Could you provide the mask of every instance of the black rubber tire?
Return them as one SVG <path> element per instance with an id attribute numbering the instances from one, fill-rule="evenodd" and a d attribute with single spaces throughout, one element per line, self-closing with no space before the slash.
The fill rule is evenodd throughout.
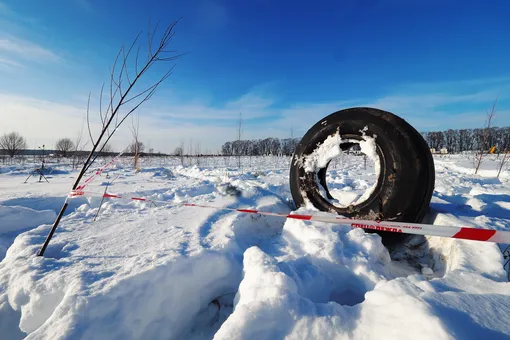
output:
<path id="1" fill-rule="evenodd" d="M 338 111 L 317 122 L 304 136 L 297 146 L 291 162 L 290 177 L 290 189 L 296 207 L 304 206 L 306 199 L 317 209 L 359 219 L 386 220 L 420 223 L 427 213 L 434 188 L 435 176 L 434 162 L 429 147 L 419 132 L 401 118 L 389 112 L 373 108 L 357 107 Z M 364 127 L 369 128 L 365 133 L 369 136 L 376 136 L 375 139 L 381 167 L 377 186 L 370 197 L 358 205 L 352 205 L 346 208 L 341 208 L 333 205 L 321 195 L 319 186 L 322 185 L 329 197 L 325 179 L 327 166 L 316 173 L 307 173 L 301 164 L 303 157 L 310 154 L 331 135 L 338 131 L 342 137 L 361 140 Z M 411 235 L 387 232 L 366 230 L 380 234 L 383 243 L 388 247 L 404 243 Z"/>

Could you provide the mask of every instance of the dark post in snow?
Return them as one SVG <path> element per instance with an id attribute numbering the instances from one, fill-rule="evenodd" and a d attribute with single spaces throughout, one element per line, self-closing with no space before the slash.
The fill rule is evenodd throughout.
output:
<path id="1" fill-rule="evenodd" d="M 128 64 L 131 54 L 141 35 L 141 31 L 127 49 L 122 45 L 117 55 L 110 73 L 109 99 L 107 101 L 107 107 L 104 113 L 102 108 L 104 84 L 101 90 L 99 104 L 99 113 L 102 124 L 102 130 L 96 141 L 92 136 L 89 119 L 90 95 L 87 107 L 87 119 L 89 136 L 92 142 L 93 146 L 71 189 L 75 191 L 81 180 L 87 171 L 105 147 L 118 128 L 131 113 L 135 111 L 155 93 L 160 84 L 170 76 L 174 66 L 170 67 L 158 81 L 133 95 L 129 95 L 141 77 L 156 63 L 174 61 L 183 54 L 175 54 L 176 51 L 167 49 L 174 35 L 174 29 L 178 22 L 178 19 L 168 26 L 162 34 L 160 40 L 155 43 L 154 39 L 157 31 L 158 25 L 152 31 L 149 24 L 147 39 L 147 59 L 142 68 L 138 68 L 141 44 L 137 46 L 133 65 L 130 69 Z M 37 255 L 42 257 L 68 206 L 66 199 L 43 245 Z M 116 72 L 118 61 L 122 65 Z M 130 76 L 129 71 L 135 72 Z M 119 121 L 119 114 L 122 118 Z"/>

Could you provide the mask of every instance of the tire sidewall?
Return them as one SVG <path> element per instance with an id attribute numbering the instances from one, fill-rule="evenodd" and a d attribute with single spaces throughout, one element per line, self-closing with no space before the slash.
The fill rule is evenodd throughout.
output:
<path id="1" fill-rule="evenodd" d="M 349 217 L 361 219 L 375 219 L 401 221 L 419 223 L 423 218 L 430 202 L 434 183 L 434 169 L 433 160 L 428 147 L 422 136 L 408 123 L 394 114 L 374 108 L 352 108 L 335 112 L 316 123 L 304 136 L 298 145 L 292 159 L 290 177 L 291 192 L 296 206 L 303 206 L 307 200 L 319 210 L 333 212 Z M 377 185 L 371 196 L 364 202 L 358 205 L 345 208 L 334 207 L 320 192 L 316 173 L 307 173 L 302 165 L 303 158 L 312 153 L 327 137 L 338 133 L 342 136 L 347 135 L 355 135 L 362 139 L 364 129 L 367 136 L 374 137 L 380 162 L 380 173 L 377 181 Z"/>

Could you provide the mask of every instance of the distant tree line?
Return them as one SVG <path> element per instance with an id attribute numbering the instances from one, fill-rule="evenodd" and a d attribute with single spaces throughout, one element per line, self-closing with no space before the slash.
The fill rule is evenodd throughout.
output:
<path id="1" fill-rule="evenodd" d="M 484 144 L 488 145 L 489 147 L 496 146 L 496 152 L 502 152 L 510 149 L 510 127 L 505 127 L 501 128 L 493 127 L 488 129 L 484 128 L 470 129 L 450 129 L 445 131 L 427 132 L 422 132 L 422 135 L 429 146 L 431 148 L 438 150 L 444 147 L 448 150 L 449 153 L 457 153 L 465 151 L 479 150 L 482 148 L 486 148 Z M 487 142 L 483 143 L 484 133 L 487 139 Z"/>
<path id="2" fill-rule="evenodd" d="M 462 129 L 451 129 L 444 131 L 423 132 L 421 133 L 430 148 L 438 150 L 444 147 L 451 153 L 479 150 L 495 146 L 498 153 L 510 150 L 510 127 L 492 127 L 490 128 Z M 221 146 L 221 154 L 225 156 L 245 156 L 278 155 L 291 156 L 301 138 L 267 138 L 263 139 L 228 141 Z M 0 152 L 11 157 L 23 154 L 26 148 L 26 139 L 14 131 L 0 136 Z M 47 150 L 48 153 L 54 151 L 57 156 L 63 157 L 80 155 L 89 153 L 80 146 L 80 140 L 73 141 L 69 138 L 63 138 L 57 141 L 54 150 Z M 145 154 L 143 142 L 139 142 L 139 148 L 140 156 L 163 156 L 167 155 L 156 151 L 156 154 L 152 148 Z M 116 154 L 108 144 L 100 153 L 105 156 Z M 185 152 L 182 145 L 175 150 L 174 155 L 183 157 Z M 126 155 L 134 154 L 135 144 L 131 144 Z M 485 137 L 487 141 L 483 142 Z"/>
<path id="3" fill-rule="evenodd" d="M 488 140 L 485 144 L 492 146 L 496 146 L 496 152 L 502 152 L 510 149 L 510 127 L 504 127 L 502 128 L 495 127 L 487 129 L 482 128 L 470 129 L 449 129 L 445 131 L 421 132 L 429 147 L 438 150 L 445 147 L 449 153 L 455 153 L 478 150 L 485 148 L 483 140 L 485 133 Z M 221 150 L 222 155 L 229 156 L 248 156 L 271 155 L 280 155 L 291 156 L 300 140 L 300 138 L 288 138 L 284 139 L 274 138 L 265 138 L 267 139 L 245 140 L 228 141 L 222 145 Z"/>
<path id="4" fill-rule="evenodd" d="M 300 140 L 300 138 L 288 138 L 284 139 L 274 138 L 265 138 L 267 139 L 247 140 L 239 140 L 227 142 L 222 145 L 221 150 L 222 155 L 227 156 L 250 156 L 273 155 L 280 155 L 291 156 Z"/>

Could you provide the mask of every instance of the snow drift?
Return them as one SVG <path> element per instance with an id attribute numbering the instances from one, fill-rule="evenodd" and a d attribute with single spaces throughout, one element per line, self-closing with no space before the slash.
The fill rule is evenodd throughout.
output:
<path id="1" fill-rule="evenodd" d="M 56 212 L 45 209 L 44 202 L 24 199 L 14 185 L 0 194 L 0 210 L 11 223 L 8 229 L 16 234 L 5 257 L 0 263 L 0 335 L 10 339 L 183 339 L 368 339 L 450 339 L 509 338 L 510 326 L 502 318 L 510 313 L 510 288 L 498 244 L 420 236 L 391 253 L 382 245 L 380 236 L 344 226 L 239 214 L 226 211 L 176 206 L 150 207 L 148 203 L 113 200 L 105 202 L 96 221 L 98 199 L 80 199 L 64 218 L 44 257 L 35 257 L 49 229 Z M 290 213 L 287 170 L 228 172 L 221 168 L 171 168 L 158 167 L 136 173 L 124 167 L 110 190 L 119 193 L 133 193 L 172 203 L 189 202 Z M 435 159 L 438 178 L 428 220 L 436 224 L 475 226 L 510 230 L 509 183 L 506 177 L 499 181 L 467 174 L 450 165 L 451 160 Z M 348 156 L 343 166 L 330 174 L 338 185 L 355 185 L 345 180 L 359 181 L 377 171 L 372 167 L 363 170 L 361 157 Z M 50 185 L 29 187 L 44 197 L 59 197 L 68 190 L 69 177 L 56 175 Z M 15 175 L 0 175 L 0 183 L 11 183 Z M 92 191 L 104 191 L 100 180 Z M 318 213 L 301 207 L 299 213 Z M 16 202 L 18 206 L 5 206 L 5 202 Z"/>

